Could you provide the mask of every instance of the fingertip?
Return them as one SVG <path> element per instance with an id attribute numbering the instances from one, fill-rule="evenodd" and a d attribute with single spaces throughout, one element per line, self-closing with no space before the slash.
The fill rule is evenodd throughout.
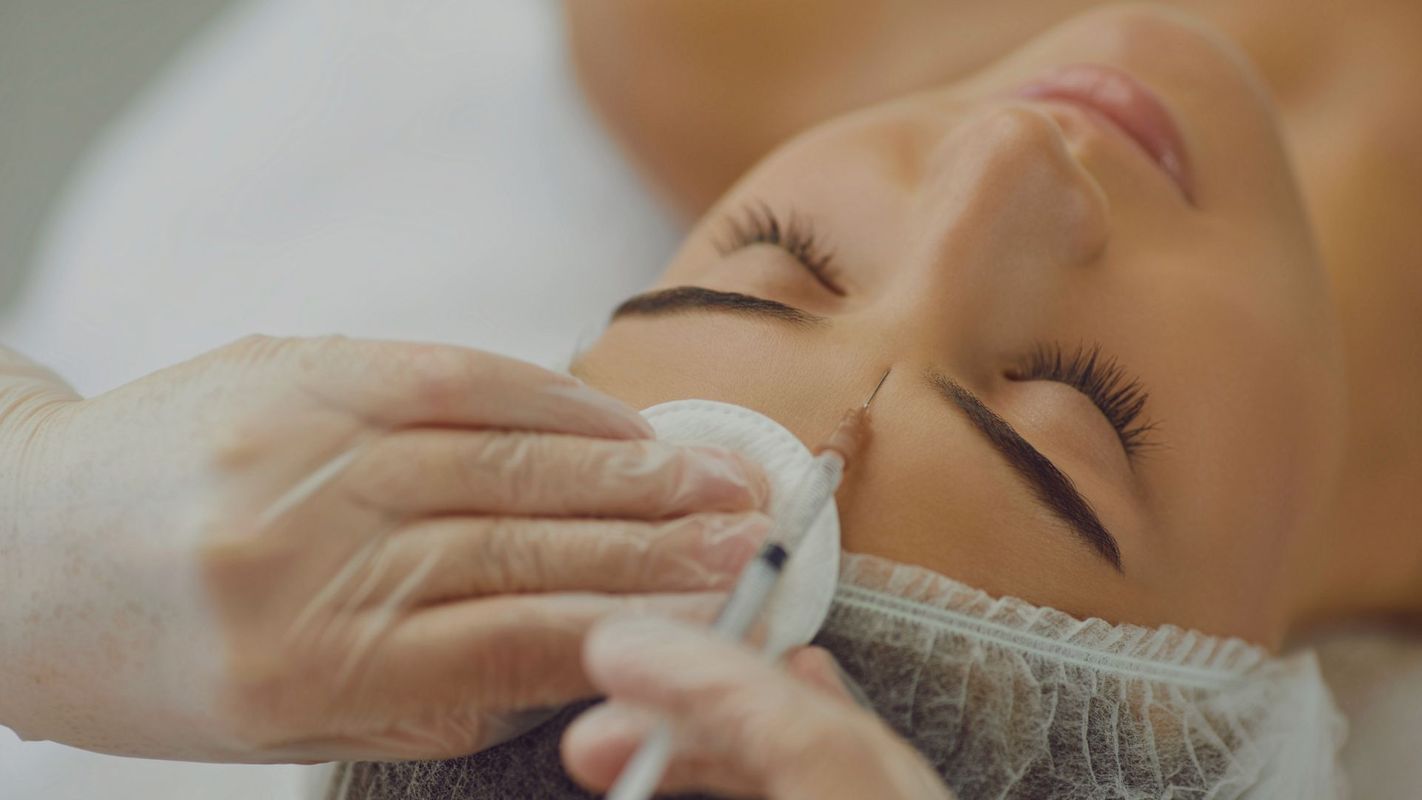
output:
<path id="1" fill-rule="evenodd" d="M 826 649 L 816 646 L 806 646 L 786 656 L 786 669 L 798 678 L 815 688 L 837 699 L 853 704 L 870 711 L 874 711 L 872 704 L 863 690 L 843 668 L 835 657 Z"/>
<path id="2" fill-rule="evenodd" d="M 693 467 L 686 475 L 687 485 L 676 494 L 694 498 L 696 510 L 736 512 L 765 510 L 770 494 L 770 484 L 763 467 L 759 463 L 736 451 L 714 445 L 688 445 L 686 449 Z"/>
<path id="3" fill-rule="evenodd" d="M 763 466 L 759 463 L 740 453 L 732 451 L 731 455 L 738 465 L 741 472 L 746 477 L 746 488 L 748 493 L 751 510 L 760 511 L 765 510 L 770 495 L 771 487 Z"/>
<path id="4" fill-rule="evenodd" d="M 700 534 L 693 561 L 716 576 L 714 588 L 728 588 L 763 546 L 774 524 L 768 515 L 756 511 L 731 514 L 721 513 L 698 515 L 694 518 Z"/>
<path id="5" fill-rule="evenodd" d="M 832 685 L 838 681 L 837 667 L 831 654 L 824 648 L 812 645 L 797 648 L 786 655 L 784 661 L 786 670 L 797 677 L 816 684 Z"/>
<path id="6" fill-rule="evenodd" d="M 557 400 L 573 404 L 585 410 L 602 427 L 597 432 L 611 438 L 634 439 L 655 439 L 655 431 L 641 414 L 623 402 L 572 377 L 569 383 L 552 383 L 541 388 L 543 393 Z"/>
<path id="7" fill-rule="evenodd" d="M 613 783 L 654 723 L 649 716 L 634 709 L 612 702 L 606 702 L 590 709 L 575 720 L 564 733 L 560 743 L 560 752 L 564 765 L 571 776 L 584 787 L 597 791 L 605 790 Z"/>

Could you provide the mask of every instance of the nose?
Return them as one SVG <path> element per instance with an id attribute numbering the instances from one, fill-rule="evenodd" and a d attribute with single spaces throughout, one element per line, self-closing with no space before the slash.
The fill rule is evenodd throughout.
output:
<path id="1" fill-rule="evenodd" d="M 1061 267 L 1093 261 L 1109 239 L 1109 210 L 1105 194 L 1093 176 L 1072 155 L 1060 126 L 1051 116 L 1032 106 L 1016 104 L 997 107 L 970 118 L 947 133 L 929 156 L 919 191 L 920 206 L 930 234 L 923 245 L 947 257 L 979 252 L 988 259 L 954 260 L 960 264 L 997 260 L 1046 259 Z"/>
<path id="2" fill-rule="evenodd" d="M 955 123 L 925 156 L 910 213 L 913 220 L 899 273 L 899 308 L 915 307 L 915 316 L 940 329 L 945 325 L 965 326 L 949 339 L 974 340 L 987 328 L 1002 329 L 1002 320 L 1032 318 L 1057 303 L 1073 275 L 1096 261 L 1110 238 L 1110 217 L 1105 192 L 1070 152 L 1061 129 L 1051 117 L 1027 105 L 1006 103 Z"/>

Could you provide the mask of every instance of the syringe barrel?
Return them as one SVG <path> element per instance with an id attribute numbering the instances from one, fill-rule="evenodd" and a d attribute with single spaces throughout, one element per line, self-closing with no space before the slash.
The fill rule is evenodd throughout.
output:
<path id="1" fill-rule="evenodd" d="M 713 623 L 712 629 L 719 634 L 733 640 L 740 640 L 745 637 L 767 603 L 768 598 L 778 582 L 787 555 L 784 549 L 773 543 L 767 543 L 742 572 L 725 605 Z"/>
<path id="2" fill-rule="evenodd" d="M 831 501 L 842 479 L 845 465 L 843 457 L 836 451 L 826 450 L 814 457 L 810 467 L 797 485 L 787 512 L 777 523 L 771 539 L 781 542 L 789 552 L 793 553 L 812 525 Z"/>

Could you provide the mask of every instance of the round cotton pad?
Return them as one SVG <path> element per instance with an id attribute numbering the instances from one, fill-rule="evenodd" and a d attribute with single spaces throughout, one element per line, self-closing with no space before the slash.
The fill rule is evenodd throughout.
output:
<path id="1" fill-rule="evenodd" d="M 760 464 L 769 478 L 771 489 L 768 512 L 777 521 L 787 512 L 792 493 L 800 479 L 810 468 L 813 454 L 794 434 L 772 419 L 750 409 L 727 403 L 696 399 L 674 401 L 654 406 L 642 412 L 661 440 L 681 444 L 714 444 L 740 453 Z M 823 624 L 834 596 L 839 571 L 840 533 L 837 509 L 831 501 L 813 523 L 802 544 L 792 554 L 762 618 L 767 627 L 766 652 L 776 657 L 790 647 L 809 643 Z"/>

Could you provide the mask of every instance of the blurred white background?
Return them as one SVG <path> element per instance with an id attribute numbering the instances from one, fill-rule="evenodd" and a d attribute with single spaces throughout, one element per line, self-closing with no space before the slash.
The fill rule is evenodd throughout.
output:
<path id="1" fill-rule="evenodd" d="M 46 217 L 57 200 L 63 184 L 75 173 L 75 165 L 101 130 L 167 64 L 195 32 L 216 17 L 233 0 L 126 0 L 120 4 L 85 0 L 0 0 L 0 308 L 9 301 L 31 265 Z"/>

